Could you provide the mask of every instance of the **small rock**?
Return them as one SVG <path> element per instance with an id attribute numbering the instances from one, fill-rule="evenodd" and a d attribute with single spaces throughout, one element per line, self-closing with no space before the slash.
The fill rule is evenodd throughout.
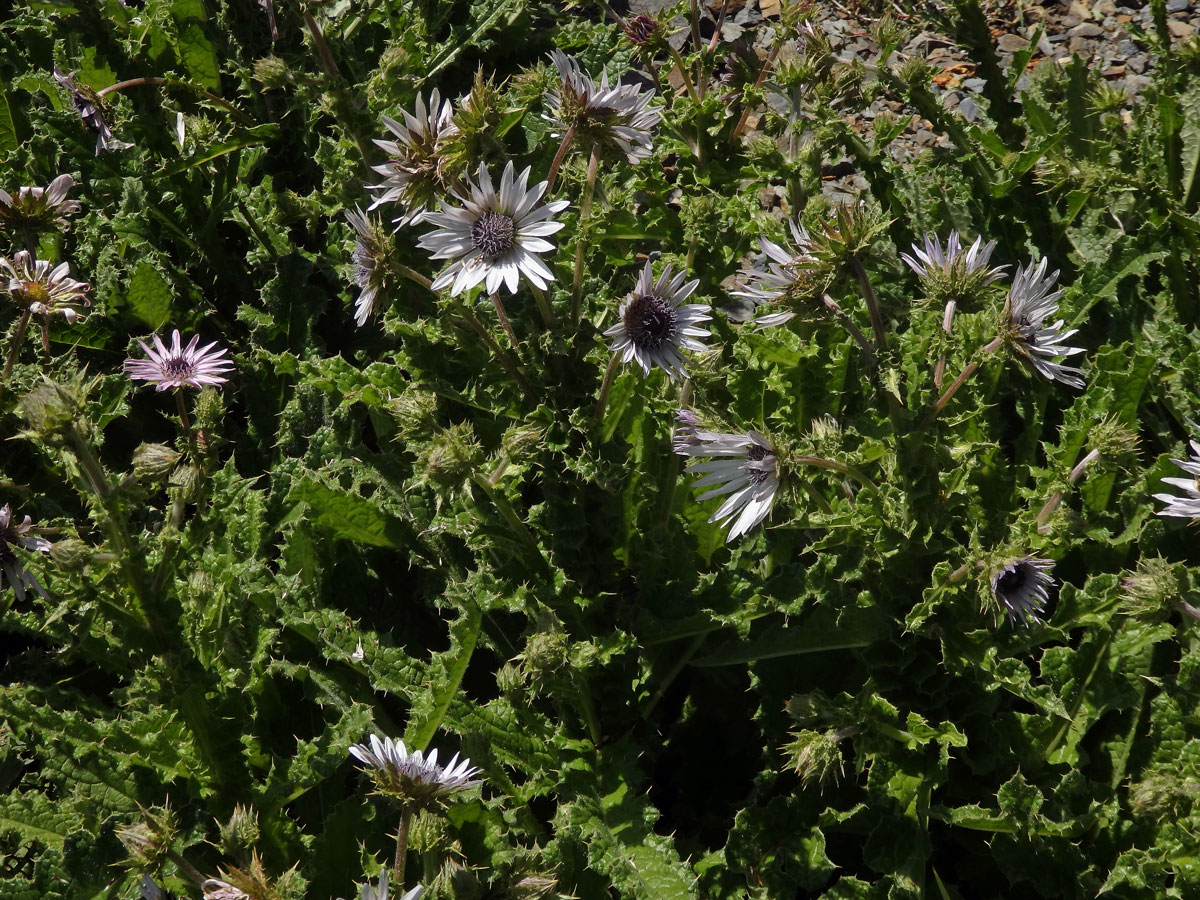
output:
<path id="1" fill-rule="evenodd" d="M 1079 17 L 1071 15 L 1064 15 L 1059 21 L 1060 27 L 1069 28 L 1079 24 L 1080 20 Z"/>
<path id="2" fill-rule="evenodd" d="M 967 90 L 976 93 L 980 93 L 984 90 L 986 83 L 984 79 L 980 78 L 971 78 L 963 81 L 962 86 Z"/>
<path id="3" fill-rule="evenodd" d="M 1129 71 L 1140 74 L 1145 71 L 1147 62 L 1147 56 L 1140 54 L 1131 56 L 1125 58 L 1125 66 Z"/>
<path id="4" fill-rule="evenodd" d="M 1174 37 L 1181 38 L 1185 38 L 1190 36 L 1196 31 L 1196 27 L 1189 23 L 1172 19 L 1168 21 L 1168 29 Z"/>
<path id="5" fill-rule="evenodd" d="M 1093 42 L 1087 38 L 1075 37 L 1071 37 L 1069 42 L 1068 51 L 1073 54 L 1090 55 L 1090 49 Z"/>
<path id="6" fill-rule="evenodd" d="M 1125 74 L 1126 69 L 1125 65 L 1117 64 L 1108 67 L 1102 70 L 1102 76 L 1106 78 L 1115 78 Z"/>
<path id="7" fill-rule="evenodd" d="M 1128 93 L 1132 94 L 1136 94 L 1147 88 L 1151 83 L 1151 78 L 1145 75 L 1133 74 L 1126 77 L 1125 82 L 1125 86 Z"/>
<path id="8" fill-rule="evenodd" d="M 1111 0 L 1097 0 L 1092 9 L 1092 17 L 1098 19 L 1102 19 L 1115 14 L 1116 8 L 1116 4 Z"/>
<path id="9" fill-rule="evenodd" d="M 1069 10 L 1069 14 L 1080 19 L 1086 19 L 1091 17 L 1091 11 L 1086 3 L 1080 2 L 1080 0 L 1075 0 L 1070 5 Z"/>
<path id="10" fill-rule="evenodd" d="M 919 145 L 925 147 L 932 146 L 936 141 L 936 135 L 932 132 L 926 129 L 919 129 L 915 136 L 915 142 Z"/>
<path id="11" fill-rule="evenodd" d="M 1104 32 L 1102 27 L 1092 22 L 1085 22 L 1071 28 L 1069 33 L 1072 37 L 1091 38 L 1099 37 L 1103 36 Z"/>
<path id="12" fill-rule="evenodd" d="M 1190 0 L 1168 0 L 1166 6 L 1167 12 L 1180 12 L 1188 10 L 1192 5 Z"/>
<path id="13" fill-rule="evenodd" d="M 972 122 L 976 120 L 979 112 L 979 106 L 977 102 L 969 97 L 962 99 L 958 106 L 958 110 L 963 117 Z"/>
<path id="14" fill-rule="evenodd" d="M 721 33 L 722 40 L 729 42 L 735 41 L 743 34 L 745 29 L 740 25 L 730 21 L 726 21 L 722 26 Z"/>
<path id="15" fill-rule="evenodd" d="M 1029 44 L 1028 40 L 1020 35 L 1007 33 L 999 37 L 997 44 L 999 50 L 1003 52 L 1014 53 L 1023 49 Z"/>

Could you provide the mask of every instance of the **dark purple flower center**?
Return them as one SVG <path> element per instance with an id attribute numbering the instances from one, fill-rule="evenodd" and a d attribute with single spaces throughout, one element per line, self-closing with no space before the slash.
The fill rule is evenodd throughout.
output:
<path id="1" fill-rule="evenodd" d="M 471 238 L 474 245 L 480 252 L 483 259 L 492 263 L 509 251 L 514 246 L 515 224 L 511 217 L 488 209 L 471 226 Z"/>
<path id="2" fill-rule="evenodd" d="M 630 339 L 637 347 L 646 350 L 655 350 L 673 339 L 675 331 L 676 317 L 674 308 L 662 298 L 652 295 L 642 295 L 634 298 L 624 312 L 624 324 Z"/>
<path id="3" fill-rule="evenodd" d="M 1015 565 L 1004 570 L 996 582 L 996 590 L 998 594 L 1010 596 L 1021 590 L 1026 584 L 1029 579 L 1029 573 L 1023 565 Z"/>
<path id="4" fill-rule="evenodd" d="M 184 379 L 192 377 L 194 373 L 194 366 L 192 362 L 185 357 L 178 356 L 166 359 L 162 364 L 162 370 L 165 375 L 172 379 Z"/>
<path id="5" fill-rule="evenodd" d="M 746 457 L 749 463 L 746 469 L 751 480 L 756 486 L 766 482 L 770 474 L 765 466 L 754 464 L 761 463 L 771 452 L 757 444 L 752 444 L 747 451 Z"/>

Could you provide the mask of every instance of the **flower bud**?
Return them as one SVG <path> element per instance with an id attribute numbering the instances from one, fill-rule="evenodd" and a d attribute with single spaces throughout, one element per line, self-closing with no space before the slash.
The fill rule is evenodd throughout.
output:
<path id="1" fill-rule="evenodd" d="M 410 387 L 398 396 L 389 398 L 387 407 L 395 420 L 401 436 L 407 441 L 427 438 L 436 427 L 438 406 L 437 394 L 416 387 Z"/>
<path id="2" fill-rule="evenodd" d="M 1200 793 L 1200 782 L 1190 778 L 1181 779 L 1173 774 L 1161 770 L 1149 774 L 1145 779 L 1130 786 L 1129 794 L 1130 805 L 1135 815 L 1156 820 L 1178 821 L 1185 817 L 1193 802 Z"/>
<path id="3" fill-rule="evenodd" d="M 142 443 L 135 449 L 132 460 L 134 476 L 141 481 L 155 482 L 164 480 L 171 474 L 182 455 L 166 445 Z"/>
<path id="4" fill-rule="evenodd" d="M 419 853 L 431 853 L 442 856 L 452 843 L 452 841 L 443 816 L 423 811 L 412 820 L 409 832 L 409 848 Z"/>
<path id="5" fill-rule="evenodd" d="M 287 88 L 293 83 L 294 77 L 288 65 L 283 59 L 269 55 L 255 62 L 253 75 L 254 79 L 261 83 L 266 90 L 281 90 Z"/>
<path id="6" fill-rule="evenodd" d="M 482 462 L 483 454 L 475 436 L 473 426 L 467 422 L 454 425 L 438 433 L 422 452 L 420 461 L 427 479 L 440 488 L 450 490 L 459 488 L 474 472 Z"/>
<path id="7" fill-rule="evenodd" d="M 228 856 L 236 857 L 252 849 L 258 841 L 260 836 L 257 814 L 250 808 L 237 804 L 228 822 L 219 825 L 221 851 Z"/>
<path id="8" fill-rule="evenodd" d="M 839 779 L 843 770 L 843 761 L 841 751 L 836 742 L 838 737 L 834 734 L 806 730 L 792 733 L 796 740 L 781 749 L 788 756 L 790 766 L 796 770 L 806 787 L 815 786 L 819 787 L 830 781 Z"/>
<path id="9" fill-rule="evenodd" d="M 71 572 L 82 572 L 91 561 L 93 553 L 92 548 L 82 541 L 72 538 L 67 538 L 56 542 L 51 546 L 50 555 L 60 569 Z"/>

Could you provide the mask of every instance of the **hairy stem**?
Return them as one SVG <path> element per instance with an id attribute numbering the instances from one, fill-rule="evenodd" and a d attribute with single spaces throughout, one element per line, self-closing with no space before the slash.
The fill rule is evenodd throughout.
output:
<path id="1" fill-rule="evenodd" d="M 569 322 L 573 331 L 578 324 L 580 315 L 583 269 L 588 222 L 592 207 L 595 184 L 598 172 L 598 151 L 593 147 L 590 156 L 583 197 L 581 202 L 573 279 Z"/>
<path id="2" fill-rule="evenodd" d="M 516 362 L 491 336 L 483 324 L 465 306 L 459 305 L 457 310 L 463 319 L 481 338 L 494 356 L 523 390 L 532 393 L 534 388 L 521 372 Z"/>
<path id="3" fill-rule="evenodd" d="M 542 318 L 548 330 L 556 330 L 558 326 L 558 321 L 550 305 L 544 292 L 535 285 L 530 283 L 530 290 L 534 297 Z"/>
<path id="4" fill-rule="evenodd" d="M 673 60 L 690 97 L 698 104 L 700 99 L 686 66 L 678 50 L 668 44 L 670 54 Z"/>
<path id="5" fill-rule="evenodd" d="M 865 268 L 857 254 L 851 254 L 848 260 L 859 282 L 868 311 L 870 319 L 876 346 L 882 350 L 887 347 L 887 336 L 876 296 Z"/>
<path id="6" fill-rule="evenodd" d="M 760 90 L 772 65 L 782 46 L 782 42 L 776 39 L 763 63 L 762 67 L 754 85 L 754 91 Z M 747 123 L 751 110 L 750 106 L 745 105 L 741 114 L 729 139 L 731 145 L 736 143 Z"/>
<path id="7" fill-rule="evenodd" d="M 948 336 L 950 334 L 953 320 L 956 310 L 956 302 L 953 300 L 949 300 L 946 305 L 942 325 L 944 333 Z M 946 353 L 942 352 L 935 367 L 934 376 L 934 381 L 935 389 L 940 390 L 943 382 L 946 359 Z"/>
<path id="8" fill-rule="evenodd" d="M 548 194 L 552 189 L 559 170 L 569 146 L 573 140 L 576 133 L 576 126 L 573 122 L 565 132 L 560 143 L 559 147 L 551 164 L 549 172 L 547 176 L 547 186 L 546 193 Z"/>
<path id="9" fill-rule="evenodd" d="M 509 319 L 502 301 L 498 293 L 491 293 L 490 298 L 502 327 L 506 333 L 511 343 L 512 348 L 516 350 L 518 346 L 518 341 Z"/>
<path id="10" fill-rule="evenodd" d="M 959 389 L 974 373 L 979 367 L 982 360 L 977 358 L 971 361 L 940 397 L 920 425 L 921 430 L 928 428 L 938 416 Z M 1000 345 L 1002 337 L 998 336 L 981 350 L 981 355 L 989 353 Z"/>
<path id="11" fill-rule="evenodd" d="M 403 893 L 409 828 L 413 812 L 410 804 L 406 803 L 402 805 L 400 821 L 397 834 L 393 870 L 393 882 L 398 893 Z"/>
<path id="12" fill-rule="evenodd" d="M 600 389 L 595 411 L 598 422 L 602 422 L 611 386 L 620 363 L 621 353 L 614 353 L 605 372 Z"/>
<path id="13" fill-rule="evenodd" d="M 244 124 L 250 127 L 254 127 L 258 124 L 254 119 L 224 99 L 197 85 L 179 79 L 150 76 L 130 79 L 111 85 L 96 92 L 98 96 L 102 98 L 107 95 L 130 87 L 146 85 L 161 85 L 171 88 L 183 88 L 198 94 L 227 111 Z"/>
<path id="14" fill-rule="evenodd" d="M 1064 491 L 1055 491 L 1047 501 L 1036 518 L 1035 523 L 1039 531 L 1043 533 L 1049 531 L 1047 521 L 1061 502 L 1064 496 Z M 1099 450 L 1093 449 L 1080 460 L 1068 475 L 1068 484 L 1074 486 L 1086 470 L 1099 456 Z"/>
<path id="15" fill-rule="evenodd" d="M 875 352 L 870 342 L 852 319 L 829 294 L 823 294 L 823 300 L 824 306 L 838 317 L 848 332 L 868 357 L 868 362 L 874 367 L 875 361 Z"/>
<path id="16" fill-rule="evenodd" d="M 181 425 L 186 437 L 193 464 L 199 467 L 201 463 L 196 437 L 187 411 L 182 388 L 176 388 L 174 392 Z"/>
<path id="17" fill-rule="evenodd" d="M 0 383 L 7 383 L 9 377 L 14 366 L 26 333 L 32 315 L 31 310 L 26 309 L 23 313 L 18 325 L 5 365 L 2 376 L 0 376 Z"/>

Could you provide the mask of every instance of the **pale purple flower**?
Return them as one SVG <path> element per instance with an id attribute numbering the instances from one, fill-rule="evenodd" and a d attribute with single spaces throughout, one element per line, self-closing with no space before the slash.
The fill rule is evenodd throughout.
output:
<path id="1" fill-rule="evenodd" d="M 432 253 L 432 259 L 453 259 L 452 263 L 433 281 L 432 288 L 437 291 L 449 286 L 452 297 L 483 282 L 488 294 L 495 294 L 503 283 L 511 293 L 516 293 L 521 275 L 543 291 L 554 278 L 553 273 L 536 254 L 552 251 L 555 245 L 545 239 L 560 230 L 564 225 L 549 219 L 569 206 L 566 199 L 538 205 L 547 188 L 547 181 L 528 187 L 529 167 L 516 177 L 511 160 L 505 167 L 497 191 L 485 165 L 480 164 L 477 181 L 468 181 L 471 197 L 455 195 L 463 207 L 442 206 L 440 211 L 426 213 L 423 219 L 439 227 L 420 238 L 419 245 Z"/>
<path id="2" fill-rule="evenodd" d="M 1052 324 L 1046 324 L 1046 320 L 1056 314 L 1062 290 L 1052 290 L 1058 276 L 1058 270 L 1046 275 L 1047 259 L 1043 258 L 1037 266 L 1018 267 L 1013 279 L 1005 309 L 1007 316 L 1012 347 L 1040 374 L 1051 381 L 1058 381 L 1076 388 L 1084 388 L 1081 369 L 1064 365 L 1053 360 L 1084 352 L 1084 348 L 1067 346 L 1063 343 L 1075 334 L 1076 330 L 1062 331 L 1064 321 L 1060 319 Z"/>
<path id="3" fill-rule="evenodd" d="M 549 118 L 564 132 L 573 126 L 575 138 L 581 146 L 614 146 L 632 163 L 638 163 L 652 155 L 652 132 L 661 119 L 661 111 L 648 105 L 655 95 L 653 90 L 642 91 L 638 85 L 621 81 L 611 86 L 605 73 L 598 84 L 582 70 L 578 62 L 561 51 L 553 50 L 549 56 L 559 72 L 560 84 L 548 96 Z"/>
<path id="4" fill-rule="evenodd" d="M 351 755 L 366 765 L 375 779 L 380 792 L 417 804 L 429 804 L 481 784 L 481 780 L 471 778 L 479 771 L 465 757 L 460 761 L 457 753 L 444 765 L 438 765 L 438 752 L 435 748 L 426 755 L 419 750 L 408 751 L 403 741 L 371 735 L 368 746 L 356 743 L 349 748 Z"/>
<path id="5" fill-rule="evenodd" d="M 653 279 L 652 264 L 648 261 L 640 274 L 634 290 L 621 305 L 617 323 L 604 332 L 605 336 L 613 338 L 611 349 L 622 356 L 624 362 L 635 361 L 643 370 L 644 375 L 648 375 L 652 366 L 658 366 L 672 379 L 687 377 L 681 350 L 703 350 L 704 346 L 699 339 L 709 336 L 708 328 L 695 327 L 700 323 L 711 319 L 708 304 L 681 304 L 699 287 L 698 279 L 685 283 L 686 273 L 681 271 L 673 277 L 670 264 L 665 267 L 657 280 Z"/>
<path id="6" fill-rule="evenodd" d="M 33 233 L 58 229 L 66 231 L 69 227 L 68 217 L 81 209 L 80 201 L 68 199 L 68 195 L 75 183 L 73 176 L 68 173 L 57 176 L 46 188 L 33 186 L 21 187 L 15 196 L 0 188 L 0 223 L 13 230 L 24 230 Z"/>
<path id="7" fill-rule="evenodd" d="M 11 261 L 0 256 L 0 278 L 7 277 L 4 289 L 18 306 L 48 321 L 53 315 L 60 315 L 70 323 L 74 322 L 80 313 L 79 307 L 91 305 L 86 295 L 91 285 L 70 279 L 70 263 L 63 262 L 53 267 L 49 261 L 38 260 L 26 251 L 19 251 Z"/>
<path id="8" fill-rule="evenodd" d="M 443 163 L 438 151 L 439 142 L 459 129 L 453 122 L 453 106 L 449 100 L 442 101 L 439 92 L 435 87 L 426 102 L 424 95 L 418 94 L 412 114 L 402 110 L 403 123 L 382 115 L 382 122 L 397 140 L 374 140 L 389 156 L 388 162 L 371 168 L 384 177 L 380 183 L 366 186 L 368 190 L 375 193 L 369 211 L 385 203 L 398 203 L 403 213 L 393 221 L 397 228 L 420 223 L 436 201 L 437 194 L 444 189 Z"/>
<path id="9" fill-rule="evenodd" d="M 157 392 L 172 388 L 189 387 L 199 389 L 205 386 L 219 386 L 227 381 L 226 375 L 234 369 L 233 362 L 223 358 L 228 348 L 215 349 L 217 341 L 198 348 L 199 336 L 194 336 L 185 348 L 181 346 L 180 332 L 174 329 L 170 348 L 165 345 L 157 334 L 153 336 L 154 348 L 139 340 L 139 344 L 147 354 L 148 359 L 127 359 L 124 364 L 125 373 L 132 379 L 155 383 Z"/>
<path id="10" fill-rule="evenodd" d="M 20 548 L 26 551 L 48 554 L 52 546 L 50 542 L 36 533 L 30 517 L 26 515 L 20 524 L 15 524 L 10 505 L 6 504 L 0 508 L 0 590 L 4 590 L 5 581 L 12 586 L 18 600 L 23 601 L 26 595 L 26 589 L 31 589 L 47 600 L 47 594 L 35 577 L 25 570 L 13 548 Z"/>
<path id="11" fill-rule="evenodd" d="M 766 269 L 749 270 L 745 289 L 732 292 L 733 296 L 742 298 L 753 304 L 755 308 L 763 307 L 769 309 L 780 305 L 796 293 L 809 293 L 810 287 L 804 279 L 805 270 L 818 262 L 812 251 L 813 239 L 797 217 L 787 220 L 795 246 L 781 245 L 762 235 L 757 243 L 767 259 Z M 754 316 L 753 322 L 758 330 L 786 323 L 796 315 L 785 308 Z"/>
<path id="12" fill-rule="evenodd" d="M 1004 609 L 1010 623 L 1018 622 L 1023 626 L 1039 621 L 1049 597 L 1048 589 L 1054 586 L 1055 581 L 1050 573 L 1055 565 L 1052 561 L 1026 556 L 1008 563 L 995 572 L 991 580 L 991 588 L 994 596 Z"/>
<path id="13" fill-rule="evenodd" d="M 53 76 L 56 81 L 71 93 L 72 101 L 85 126 L 96 135 L 95 156 L 103 150 L 116 150 L 130 148 L 132 144 L 117 140 L 114 136 L 107 122 L 107 114 L 102 100 L 98 93 L 89 86 L 78 84 L 74 79 L 75 72 L 63 73 L 56 64 L 53 70 Z"/>
<path id="14" fill-rule="evenodd" d="M 1154 498 L 1167 504 L 1157 515 L 1164 516 L 1190 518 L 1200 518 L 1200 441 L 1192 439 L 1190 443 L 1192 454 L 1190 459 L 1183 460 L 1171 458 L 1173 462 L 1192 478 L 1175 477 L 1162 479 L 1163 483 L 1181 489 L 1184 493 L 1184 497 L 1167 493 L 1154 494 Z"/>
<path id="15" fill-rule="evenodd" d="M 743 434 L 722 433 L 696 430 L 689 441 L 676 443 L 676 453 L 691 457 L 708 457 L 708 462 L 689 461 L 685 471 L 703 476 L 692 485 L 694 489 L 711 488 L 695 498 L 700 502 L 719 496 L 727 497 L 710 518 L 710 522 L 732 523 L 726 541 L 731 541 L 755 527 L 768 516 L 780 486 L 779 462 L 773 446 L 765 436 L 753 430 Z"/>
<path id="16" fill-rule="evenodd" d="M 926 284 L 928 289 L 951 291 L 965 295 L 971 293 L 1004 277 L 1006 265 L 989 268 L 990 258 L 996 246 L 995 240 L 984 244 L 981 237 L 977 237 L 968 250 L 963 251 L 961 237 L 955 229 L 949 233 L 944 248 L 937 234 L 925 234 L 923 248 L 913 244 L 912 255 L 901 253 L 900 257 Z"/>

